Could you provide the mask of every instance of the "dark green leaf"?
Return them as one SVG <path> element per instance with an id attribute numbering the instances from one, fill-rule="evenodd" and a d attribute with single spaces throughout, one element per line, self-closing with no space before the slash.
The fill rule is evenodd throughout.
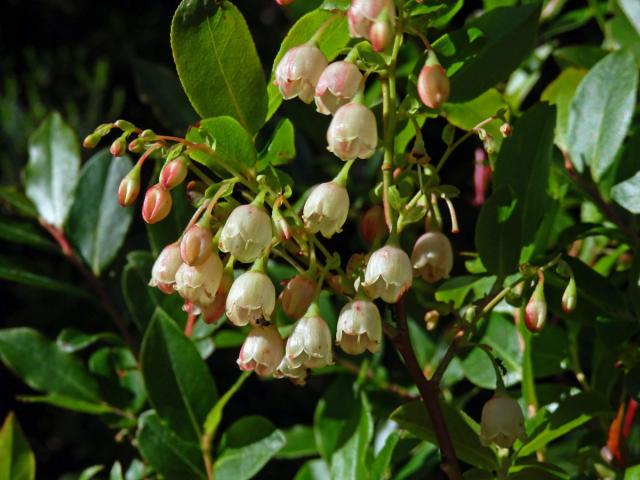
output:
<path id="1" fill-rule="evenodd" d="M 185 91 L 195 109 L 202 118 L 228 115 L 233 117 L 248 130 L 253 133 L 262 128 L 267 110 L 267 101 L 264 74 L 254 43 L 244 18 L 237 8 L 229 1 L 220 2 L 216 5 L 207 2 L 194 7 L 192 0 L 183 0 L 175 12 L 171 29 L 171 45 L 179 77 Z"/>
<path id="2" fill-rule="evenodd" d="M 635 106 L 638 74 L 633 55 L 625 50 L 610 54 L 595 65 L 580 83 L 571 104 L 569 115 L 567 138 L 568 148 L 571 160 L 580 173 L 588 167 L 596 180 L 600 179 L 606 171 L 612 167 L 630 125 Z"/>
<path id="3" fill-rule="evenodd" d="M 566 138 L 569 119 L 569 108 L 573 97 L 578 85 L 587 72 L 583 69 L 567 68 L 552 82 L 547 87 L 543 92 L 540 99 L 556 106 L 557 114 L 555 133 L 555 143 L 561 150 L 567 150 L 567 142 Z"/>
<path id="4" fill-rule="evenodd" d="M 305 457 L 318 455 L 318 451 L 315 442 L 313 427 L 302 425 L 295 425 L 295 426 L 282 432 L 285 436 L 286 442 L 283 448 L 277 453 L 276 458 L 283 459 L 295 459 Z"/>
<path id="5" fill-rule="evenodd" d="M 50 240 L 42 235 L 42 230 L 37 228 L 31 223 L 0 217 L 0 239 L 49 251 L 59 251 L 59 248 Z"/>
<path id="6" fill-rule="evenodd" d="M 516 7 L 496 8 L 471 21 L 463 28 L 447 34 L 437 40 L 433 45 L 439 59 L 451 80 L 451 93 L 449 102 L 461 102 L 471 100 L 499 82 L 505 80 L 531 52 L 535 42 L 538 18 L 540 13 L 538 5 L 524 5 Z"/>
<path id="7" fill-rule="evenodd" d="M 140 416 L 137 437 L 138 447 L 143 457 L 163 476 L 168 480 L 201 479 L 207 479 L 202 454 L 198 443 L 185 440 L 164 424 L 158 415 L 153 411 L 149 411 Z"/>
<path id="8" fill-rule="evenodd" d="M 136 81 L 137 90 L 142 101 L 150 105 L 155 115 L 165 127 L 177 133 L 182 133 L 186 131 L 188 126 L 196 122 L 198 118 L 196 113 L 191 106 L 185 94 L 175 73 L 167 68 L 138 58 L 133 64 Z"/>
<path id="9" fill-rule="evenodd" d="M 521 233 L 522 226 L 521 219 L 518 213 L 522 210 L 517 208 L 517 200 L 511 188 L 506 185 L 501 185 L 484 203 L 479 215 L 475 233 L 475 239 L 476 247 L 483 264 L 489 272 L 497 275 L 499 279 L 503 279 L 508 275 L 516 271 L 520 255 L 520 248 L 522 240 Z"/>
<path id="10" fill-rule="evenodd" d="M 292 48 L 305 43 L 322 27 L 326 26 L 315 42 L 329 62 L 333 60 L 347 44 L 350 39 L 345 16 L 329 12 L 325 10 L 313 10 L 298 20 L 291 28 L 282 43 L 279 51 L 274 60 L 271 77 L 268 87 L 268 107 L 267 120 L 273 115 L 282 102 L 282 97 L 277 87 L 273 83 L 274 78 L 273 73 L 284 54 Z"/>
<path id="11" fill-rule="evenodd" d="M 611 192 L 611 197 L 620 205 L 633 214 L 640 214 L 640 171 L 632 177 L 612 187 Z"/>
<path id="12" fill-rule="evenodd" d="M 289 163 L 296 155 L 294 132 L 294 127 L 292 123 L 289 119 L 283 119 L 277 125 L 266 148 L 261 152 L 257 167 L 257 171 L 262 171 L 269 165 L 275 166 Z"/>
<path id="13" fill-rule="evenodd" d="M 393 456 L 394 450 L 400 439 L 400 435 L 397 431 L 393 431 L 388 435 L 382 448 L 377 454 L 371 468 L 371 479 L 386 479 L 391 478 L 391 461 Z"/>
<path id="14" fill-rule="evenodd" d="M 561 68 L 572 67 L 582 69 L 589 69 L 592 67 L 607 54 L 607 51 L 599 47 L 579 45 L 560 48 L 553 51 L 553 56 L 554 58 Z"/>
<path id="15" fill-rule="evenodd" d="M 206 365 L 193 344 L 162 309 L 157 309 L 147 329 L 143 342 L 140 356 L 142 371 L 150 403 L 175 432 L 185 438 L 197 441 L 202 433 L 202 426 L 217 397 L 216 387 Z"/>
<path id="16" fill-rule="evenodd" d="M 94 352 L 90 358 L 89 365 L 90 371 L 99 379 L 103 395 L 110 403 L 124 409 L 136 412 L 142 408 L 146 400 L 146 393 L 141 371 L 136 360 L 131 351 L 123 347 L 103 347 Z"/>
<path id="17" fill-rule="evenodd" d="M 34 219 L 38 217 L 38 213 L 34 205 L 28 197 L 14 187 L 12 186 L 0 186 L 0 202 L 5 204 L 21 216 Z"/>
<path id="18" fill-rule="evenodd" d="M 215 462 L 214 469 L 214 477 L 218 480 L 246 480 L 251 478 L 285 445 L 285 438 L 281 431 L 277 430 L 265 417 L 249 416 L 236 421 L 225 433 L 222 441 L 225 446 Z"/>
<path id="19" fill-rule="evenodd" d="M 107 150 L 102 150 L 94 155 L 84 166 L 81 172 L 80 180 L 70 214 L 67 229 L 70 240 L 77 246 L 80 254 L 97 277 L 114 258 L 122 245 L 131 223 L 133 211 L 129 208 L 122 208 L 118 203 L 118 188 L 121 181 L 133 166 L 128 157 L 112 157 Z"/>
<path id="20" fill-rule="evenodd" d="M 53 113 L 47 117 L 30 138 L 29 147 L 29 162 L 25 171 L 26 194 L 33 201 L 40 216 L 47 222 L 58 228 L 62 228 L 72 205 L 74 192 L 78 181 L 78 173 L 80 165 L 80 146 L 75 134 L 58 113 Z"/>
<path id="21" fill-rule="evenodd" d="M 335 451 L 331 458 L 331 477 L 337 479 L 354 478 L 367 478 L 369 470 L 366 460 L 366 453 L 373 434 L 373 420 L 371 414 L 371 407 L 365 395 L 360 393 L 358 420 L 356 428 L 352 434 L 340 448 Z"/>
<path id="22" fill-rule="evenodd" d="M 481 445 L 479 440 L 478 431 L 470 426 L 471 419 L 463 417 L 463 413 L 446 404 L 442 404 L 444 417 L 448 427 L 456 454 L 459 459 L 476 467 L 492 470 L 496 468 L 497 464 L 496 456 L 492 450 Z M 421 401 L 413 401 L 398 408 L 391 414 L 391 419 L 397 422 L 400 426 L 419 438 L 436 445 L 436 436 L 424 405 Z"/>
<path id="23" fill-rule="evenodd" d="M 116 335 L 108 332 L 91 334 L 82 332 L 73 328 L 64 328 L 59 334 L 56 340 L 56 343 L 59 349 L 64 352 L 71 353 L 81 350 L 99 341 L 103 341 L 115 344 L 121 344 L 122 340 Z"/>
<path id="24" fill-rule="evenodd" d="M 36 467 L 35 457 L 23 432 L 13 412 L 10 412 L 6 418 L 0 430 L 0 478 L 8 480 L 34 480 Z"/>
<path id="25" fill-rule="evenodd" d="M 41 396 L 21 395 L 17 399 L 26 403 L 42 403 L 77 412 L 95 415 L 110 414 L 117 413 L 111 406 L 104 403 L 99 403 L 89 402 L 58 394 L 50 394 Z"/>
<path id="26" fill-rule="evenodd" d="M 14 328 L 0 330 L 0 357 L 5 365 L 31 387 L 37 390 L 70 397 L 81 400 L 97 403 L 101 402 L 98 386 L 94 378 L 88 372 L 80 360 L 68 353 L 60 351 L 56 345 L 34 330 L 29 328 Z"/>

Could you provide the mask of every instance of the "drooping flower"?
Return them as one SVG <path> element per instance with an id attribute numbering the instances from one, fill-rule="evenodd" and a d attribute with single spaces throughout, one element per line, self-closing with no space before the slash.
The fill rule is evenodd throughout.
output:
<path id="1" fill-rule="evenodd" d="M 345 187 L 333 181 L 320 184 L 315 187 L 307 199 L 304 206 L 303 213 L 303 219 L 307 230 L 312 233 L 321 232 L 324 237 L 330 238 L 336 233 L 340 232 L 347 218 L 350 203 L 348 193 Z"/>
<path id="2" fill-rule="evenodd" d="M 317 47 L 310 45 L 301 45 L 288 50 L 280 61 L 275 72 L 275 83 L 278 87 L 284 99 L 290 99 L 298 97 L 307 104 L 313 100 L 316 86 L 324 69 L 327 67 L 327 61 L 324 55 Z"/>
<path id="3" fill-rule="evenodd" d="M 264 273 L 256 271 L 248 271 L 238 277 L 233 283 L 226 298 L 226 312 L 227 316 L 232 323 L 238 326 L 243 326 L 250 323 L 257 326 L 268 325 L 276 304 L 276 295 L 275 288 L 269 277 Z"/>
<path id="4" fill-rule="evenodd" d="M 375 151 L 378 139 L 376 121 L 373 112 L 364 105 L 352 102 L 342 106 L 335 113 L 327 132 L 328 150 L 344 161 L 360 158 L 364 159 L 372 156 Z"/>
<path id="5" fill-rule="evenodd" d="M 427 283 L 434 283 L 444 278 L 448 278 L 453 265 L 453 253 L 450 241 L 442 232 L 432 231 L 426 233 L 419 237 L 414 246 L 411 259 L 414 268 Z"/>
<path id="6" fill-rule="evenodd" d="M 189 265 L 198 265 L 204 262 L 212 253 L 212 235 L 210 230 L 199 225 L 195 224 L 190 227 L 185 233 L 181 240 L 180 247 L 181 256 L 183 262 Z"/>
<path id="7" fill-rule="evenodd" d="M 213 302 L 201 311 L 202 317 L 205 323 L 209 324 L 216 323 L 225 313 L 226 302 L 227 296 L 233 282 L 233 271 L 225 269 L 219 286 L 216 292 L 215 297 Z"/>
<path id="8" fill-rule="evenodd" d="M 356 355 L 363 353 L 366 349 L 373 353 L 379 350 L 382 337 L 382 324 L 380 315 L 378 309 L 374 303 L 368 300 L 358 299 L 350 302 L 342 308 L 338 320 L 336 342 L 347 354 Z"/>
<path id="9" fill-rule="evenodd" d="M 480 438 L 482 445 L 488 446 L 494 443 L 500 447 L 504 448 L 508 448 L 512 447 L 516 439 L 526 442 L 526 434 L 524 426 L 524 417 L 521 409 L 517 401 L 509 397 L 501 396 L 495 396 L 483 406 L 481 417 L 481 425 Z"/>
<path id="10" fill-rule="evenodd" d="M 241 370 L 248 371 L 254 371 L 261 376 L 268 376 L 273 374 L 283 358 L 284 350 L 284 344 L 283 340 L 275 326 L 272 325 L 263 327 L 255 327 L 250 331 L 241 348 L 237 362 Z"/>
<path id="11" fill-rule="evenodd" d="M 331 333 L 324 319 L 317 315 L 310 315 L 304 317 L 297 321 L 286 343 L 286 358 L 291 368 L 298 368 L 302 366 L 309 368 L 319 368 L 333 363 L 332 356 L 332 342 Z"/>
<path id="12" fill-rule="evenodd" d="M 365 272 L 365 280 L 363 284 L 366 293 L 372 298 L 381 298 L 388 303 L 395 303 L 411 286 L 413 277 L 411 261 L 406 253 L 397 246 L 387 245 L 375 251 L 369 259 Z"/>
<path id="13" fill-rule="evenodd" d="M 363 77 L 359 69 L 355 64 L 345 61 L 339 61 L 330 64 L 322 73 L 317 84 L 315 91 L 315 102 L 317 107 L 317 111 L 323 114 L 334 114 L 338 108 L 349 102 L 356 94 L 360 89 Z"/>
<path id="14" fill-rule="evenodd" d="M 540 271 L 538 274 L 539 278 L 538 282 L 525 308 L 525 325 L 530 332 L 534 333 L 540 332 L 546 323 L 547 315 L 547 305 L 544 293 L 544 276 Z"/>
<path id="15" fill-rule="evenodd" d="M 280 363 L 274 375 L 277 378 L 287 378 L 291 380 L 294 384 L 299 385 L 304 385 L 308 374 L 308 370 L 305 366 L 301 365 L 297 367 L 292 367 L 285 356 Z"/>
<path id="16" fill-rule="evenodd" d="M 183 263 L 177 271 L 175 277 L 175 288 L 184 299 L 202 309 L 213 303 L 222 278 L 223 268 L 222 262 L 216 254 L 211 254 L 202 264 L 193 266 Z"/>
<path id="17" fill-rule="evenodd" d="M 350 35 L 357 38 L 360 37 L 370 39 L 371 29 L 374 23 L 386 8 L 386 10 L 389 20 L 392 24 L 395 20 L 395 9 L 393 0 L 352 0 L 351 5 L 347 12 Z"/>
<path id="18" fill-rule="evenodd" d="M 220 236 L 219 247 L 222 251 L 231 253 L 239 261 L 245 263 L 252 262 L 262 256 L 265 249 L 271 243 L 273 236 L 273 230 L 270 216 L 260 207 L 253 205 L 240 205 L 233 210 L 225 223 Z"/>
<path id="19" fill-rule="evenodd" d="M 151 279 L 149 283 L 150 286 L 156 287 L 166 294 L 170 294 L 174 292 L 174 286 L 176 282 L 176 273 L 182 264 L 179 245 L 175 242 L 166 246 L 161 252 L 154 263 L 152 268 Z"/>

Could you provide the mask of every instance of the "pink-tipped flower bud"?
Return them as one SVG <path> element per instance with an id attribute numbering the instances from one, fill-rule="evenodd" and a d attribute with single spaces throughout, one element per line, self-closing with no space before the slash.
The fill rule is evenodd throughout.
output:
<path id="1" fill-rule="evenodd" d="M 475 151 L 474 174 L 474 198 L 472 202 L 474 206 L 480 206 L 484 203 L 491 178 L 492 172 L 490 165 L 486 161 L 486 156 L 485 151 L 481 148 L 477 148 Z"/>
<path id="2" fill-rule="evenodd" d="M 525 324 L 528 330 L 534 333 L 540 332 L 546 323 L 547 313 L 547 305 L 544 294 L 544 276 L 539 272 L 538 274 L 539 278 L 538 282 L 525 308 Z"/>
<path id="3" fill-rule="evenodd" d="M 225 270 L 223 273 L 220 284 L 216 292 L 214 301 L 209 305 L 201 310 L 202 316 L 205 323 L 210 324 L 216 323 L 225 313 L 226 299 L 234 279 L 232 270 Z"/>
<path id="4" fill-rule="evenodd" d="M 324 55 L 317 47 L 310 45 L 300 45 L 289 50 L 284 55 L 276 68 L 275 75 L 275 83 L 278 87 L 284 99 L 290 99 L 298 97 L 305 103 L 309 103 L 313 100 L 316 86 L 324 69 L 327 67 L 327 61 Z"/>
<path id="5" fill-rule="evenodd" d="M 237 363 L 241 370 L 246 371 L 254 371 L 260 376 L 269 376 L 273 374 L 283 358 L 284 352 L 283 340 L 275 326 L 267 326 L 265 327 L 255 327 L 250 331 L 241 347 Z"/>
<path id="6" fill-rule="evenodd" d="M 237 326 L 244 326 L 250 323 L 256 326 L 268 325 L 272 314 L 275 308 L 276 298 L 275 288 L 269 277 L 263 273 L 255 271 L 248 271 L 238 277 L 233 283 L 226 299 L 226 314 L 231 323 Z"/>
<path id="7" fill-rule="evenodd" d="M 263 208 L 252 205 L 242 205 L 235 208 L 229 216 L 220 234 L 219 248 L 224 252 L 231 253 L 239 262 L 250 263 L 262 256 L 264 251 L 272 241 L 273 233 L 271 218 Z"/>
<path id="8" fill-rule="evenodd" d="M 376 120 L 372 111 L 363 105 L 356 103 L 348 103 L 337 110 L 330 124 L 327 134 L 328 150 L 344 161 L 360 158 L 365 159 L 371 157 L 375 151 L 378 140 Z"/>
<path id="9" fill-rule="evenodd" d="M 274 375 L 277 378 L 287 378 L 297 385 L 304 385 L 306 382 L 306 378 L 308 374 L 308 369 L 303 365 L 297 366 L 299 367 L 294 367 L 290 364 L 285 356 L 280 363 Z"/>
<path id="10" fill-rule="evenodd" d="M 291 4 L 294 3 L 295 0 L 276 0 L 276 3 L 281 6 L 286 6 Z"/>
<path id="11" fill-rule="evenodd" d="M 417 85 L 418 93 L 421 100 L 426 106 L 433 109 L 437 109 L 448 100 L 450 89 L 450 82 L 442 66 L 437 64 L 425 65 L 420 72 Z"/>
<path id="12" fill-rule="evenodd" d="M 137 164 L 123 179 L 119 185 L 118 194 L 118 202 L 122 207 L 126 207 L 132 205 L 138 197 L 140 190 L 140 168 Z"/>
<path id="13" fill-rule="evenodd" d="M 313 315 L 311 316 L 306 316 L 297 321 L 286 343 L 286 358 L 289 364 L 293 368 L 297 368 L 303 366 L 307 368 L 318 368 L 333 364 L 332 353 L 332 337 L 329 328 L 324 320 L 319 316 Z"/>
<path id="14" fill-rule="evenodd" d="M 507 121 L 500 126 L 500 131 L 502 135 L 504 138 L 509 137 L 512 133 L 512 126 Z"/>
<path id="15" fill-rule="evenodd" d="M 524 417 L 521 409 L 517 401 L 509 397 L 499 396 L 493 396 L 483 407 L 481 417 L 481 423 L 480 440 L 483 446 L 489 446 L 493 443 L 502 448 L 508 448 L 512 447 L 516 439 L 526 442 L 526 434 L 524 426 Z"/>
<path id="16" fill-rule="evenodd" d="M 388 303 L 396 303 L 403 294 L 411 287 L 413 276 L 412 265 L 408 255 L 401 249 L 395 246 L 387 245 L 375 251 L 369 259 L 365 272 L 365 280 L 363 284 L 366 293 L 373 299 L 381 298 Z"/>
<path id="17" fill-rule="evenodd" d="M 347 218 L 350 203 L 348 193 L 345 187 L 333 181 L 320 184 L 315 187 L 307 199 L 305 203 L 302 216 L 304 221 L 305 227 L 309 232 L 314 233 L 321 232 L 325 238 L 330 238 L 336 233 L 340 232 Z"/>
<path id="18" fill-rule="evenodd" d="M 393 26 L 386 11 L 383 11 L 372 25 L 369 31 L 369 39 L 372 45 L 373 50 L 377 52 L 382 52 L 390 46 L 393 38 Z"/>
<path id="19" fill-rule="evenodd" d="M 366 211 L 361 218 L 359 228 L 361 237 L 367 245 L 372 245 L 382 240 L 387 235 L 387 227 L 385 219 L 384 210 L 381 205 L 374 205 Z"/>
<path id="20" fill-rule="evenodd" d="M 120 137 L 115 140 L 112 143 L 109 150 L 111 155 L 117 157 L 123 155 L 126 151 L 127 146 L 126 141 L 123 137 Z"/>
<path id="21" fill-rule="evenodd" d="M 307 311 L 315 296 L 316 284 L 310 277 L 304 274 L 298 274 L 289 280 L 280 295 L 281 304 L 286 315 L 290 318 L 296 320 L 302 317 Z"/>
<path id="22" fill-rule="evenodd" d="M 347 12 L 350 35 L 357 38 L 360 37 L 368 38 L 373 25 L 383 11 L 387 11 L 388 18 L 391 25 L 395 20 L 395 9 L 393 0 L 352 0 L 351 5 Z"/>
<path id="23" fill-rule="evenodd" d="M 183 157 L 178 157 L 165 164 L 160 175 L 160 184 L 166 189 L 170 190 L 181 184 L 185 179 L 188 173 L 187 160 Z"/>
<path id="24" fill-rule="evenodd" d="M 217 255 L 211 254 L 205 262 L 199 265 L 191 266 L 183 263 L 175 274 L 175 288 L 183 299 L 195 305 L 201 309 L 204 309 L 213 303 L 222 278 L 223 268 L 222 263 Z"/>
<path id="25" fill-rule="evenodd" d="M 380 314 L 377 307 L 373 302 L 366 300 L 354 300 L 343 307 L 340 313 L 338 320 L 336 338 L 336 344 L 340 346 L 347 354 L 356 355 L 363 353 L 366 349 L 373 353 L 379 350 L 382 337 L 382 324 Z"/>
<path id="26" fill-rule="evenodd" d="M 290 225 L 286 218 L 282 214 L 278 208 L 274 206 L 272 210 L 272 216 L 273 228 L 274 234 L 279 241 L 289 241 L 292 237 L 292 230 Z"/>
<path id="27" fill-rule="evenodd" d="M 440 232 L 434 231 L 426 233 L 419 237 L 414 246 L 411 258 L 414 270 L 428 283 L 434 283 L 444 278 L 448 278 L 453 265 L 453 253 L 450 241 L 447 236 Z"/>
<path id="28" fill-rule="evenodd" d="M 178 270 L 182 263 L 179 246 L 176 242 L 165 246 L 155 261 L 152 270 L 149 285 L 160 289 L 163 293 L 170 294 L 174 293 L 174 286 L 176 282 L 175 277 Z"/>
<path id="29" fill-rule="evenodd" d="M 354 97 L 361 87 L 363 76 L 355 64 L 344 61 L 339 61 L 330 64 L 322 73 L 315 89 L 315 101 L 318 113 L 327 114 L 334 114 L 338 108 L 346 104 Z"/>
<path id="30" fill-rule="evenodd" d="M 180 243 L 180 251 L 183 262 L 192 266 L 202 264 L 212 253 L 212 234 L 210 230 L 197 224 L 190 227 L 184 234 Z"/>
<path id="31" fill-rule="evenodd" d="M 572 313 L 575 310 L 577 302 L 577 289 L 574 277 L 572 275 L 563 293 L 562 300 L 562 308 L 565 313 L 568 314 Z"/>
<path id="32" fill-rule="evenodd" d="M 142 216 L 145 222 L 149 224 L 154 224 L 166 218 L 170 212 L 172 207 L 172 198 L 169 192 L 160 185 L 156 184 L 147 190 L 144 200 L 142 210 Z"/>

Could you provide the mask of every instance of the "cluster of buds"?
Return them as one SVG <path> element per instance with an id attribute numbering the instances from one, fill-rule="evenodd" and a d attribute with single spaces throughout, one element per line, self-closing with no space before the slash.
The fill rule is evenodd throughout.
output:
<path id="1" fill-rule="evenodd" d="M 348 18 L 349 30 L 352 37 L 368 39 L 371 43 L 374 50 L 379 52 L 385 50 L 391 43 L 396 14 L 393 0 L 353 0 L 347 12 Z"/>

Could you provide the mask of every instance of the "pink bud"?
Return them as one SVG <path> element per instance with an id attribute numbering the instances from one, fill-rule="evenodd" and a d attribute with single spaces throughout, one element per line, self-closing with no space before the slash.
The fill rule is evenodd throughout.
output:
<path id="1" fill-rule="evenodd" d="M 525 324 L 528 330 L 534 333 L 540 332 L 546 323 L 547 313 L 547 305 L 544 294 L 544 276 L 539 272 L 538 274 L 539 278 L 538 282 L 531 297 L 530 298 L 525 310 Z"/>
<path id="2" fill-rule="evenodd" d="M 281 6 L 286 6 L 291 4 L 296 0 L 276 0 L 276 3 Z"/>
<path id="3" fill-rule="evenodd" d="M 280 241 L 287 241 L 291 239 L 292 235 L 292 230 L 288 222 L 284 217 L 278 208 L 274 206 L 272 213 L 273 231 L 276 237 Z"/>
<path id="4" fill-rule="evenodd" d="M 381 205 L 374 205 L 365 212 L 360 221 L 360 235 L 367 245 L 372 245 L 383 239 L 387 232 L 387 227 L 385 219 L 384 210 Z"/>
<path id="5" fill-rule="evenodd" d="M 283 290 L 280 296 L 281 304 L 286 315 L 290 318 L 296 320 L 302 317 L 307 311 L 313 300 L 315 295 L 316 285 L 314 281 L 306 275 L 302 274 L 298 274 L 289 281 Z"/>
<path id="6" fill-rule="evenodd" d="M 323 114 L 334 114 L 338 108 L 349 102 L 356 94 L 359 91 L 363 77 L 357 66 L 352 63 L 344 61 L 339 61 L 330 64 L 322 73 L 315 90 L 315 100 L 317 107 L 317 111 Z"/>
<path id="7" fill-rule="evenodd" d="M 186 161 L 183 157 L 178 157 L 166 164 L 163 168 L 160 175 L 160 183 L 164 188 L 169 190 L 174 188 L 183 182 L 187 175 L 188 171 Z"/>
<path id="8" fill-rule="evenodd" d="M 170 212 L 172 207 L 172 198 L 169 192 L 158 184 L 156 184 L 147 190 L 144 200 L 142 210 L 142 215 L 145 222 L 150 224 L 154 224 L 166 218 Z"/>
<path id="9" fill-rule="evenodd" d="M 212 254 L 212 236 L 211 231 L 196 224 L 191 226 L 185 233 L 181 241 L 180 246 L 181 256 L 184 263 L 192 266 L 201 264 Z"/>
<path id="10" fill-rule="evenodd" d="M 419 97 L 424 104 L 430 108 L 437 109 L 448 100 L 450 87 L 449 79 L 441 65 L 433 64 L 435 65 L 425 65 L 420 72 L 417 85 Z"/>
<path id="11" fill-rule="evenodd" d="M 110 154 L 113 156 L 120 156 L 124 154 L 126 150 L 126 144 L 125 140 L 121 137 L 113 141 L 113 142 L 110 147 Z"/>
<path id="12" fill-rule="evenodd" d="M 565 313 L 568 314 L 572 313 L 575 309 L 577 304 L 577 288 L 574 277 L 572 275 L 568 284 L 563 293 L 562 300 L 562 308 Z"/>
<path id="13" fill-rule="evenodd" d="M 347 12 L 350 35 L 353 37 L 360 37 L 369 38 L 370 32 L 373 24 L 383 11 L 386 9 L 389 20 L 392 24 L 395 20 L 395 10 L 393 0 L 353 0 Z"/>
<path id="14" fill-rule="evenodd" d="M 136 165 L 123 179 L 120 184 L 118 191 L 118 201 L 121 206 L 126 207 L 132 205 L 137 198 L 140 190 L 140 168 Z"/>
<path id="15" fill-rule="evenodd" d="M 256 327 L 252 329 L 246 338 L 241 348 L 237 362 L 241 370 L 248 371 L 254 371 L 260 376 L 268 376 L 273 374 L 283 358 L 284 352 L 284 348 L 283 339 L 274 325 L 263 327 Z"/>
<path id="16" fill-rule="evenodd" d="M 479 206 L 483 204 L 485 200 L 488 187 L 491 179 L 492 173 L 491 167 L 486 163 L 486 156 L 484 150 L 481 148 L 477 148 L 475 152 L 474 177 L 474 199 L 472 203 L 475 206 Z"/>
<path id="17" fill-rule="evenodd" d="M 372 25 L 369 31 L 369 37 L 374 51 L 381 52 L 385 50 L 391 43 L 393 36 L 392 26 L 387 15 L 382 14 Z"/>
<path id="18" fill-rule="evenodd" d="M 278 87 L 284 99 L 290 99 L 298 97 L 305 103 L 310 103 L 313 99 L 316 86 L 323 71 L 327 65 L 327 61 L 324 55 L 317 47 L 310 45 L 302 45 L 293 48 L 286 52 L 276 68 L 275 75 L 275 83 Z"/>
<path id="19" fill-rule="evenodd" d="M 375 151 L 378 140 L 376 120 L 372 111 L 363 105 L 356 103 L 350 103 L 338 108 L 330 124 L 327 134 L 328 150 L 344 161 L 360 158 L 364 159 L 372 156 Z"/>

